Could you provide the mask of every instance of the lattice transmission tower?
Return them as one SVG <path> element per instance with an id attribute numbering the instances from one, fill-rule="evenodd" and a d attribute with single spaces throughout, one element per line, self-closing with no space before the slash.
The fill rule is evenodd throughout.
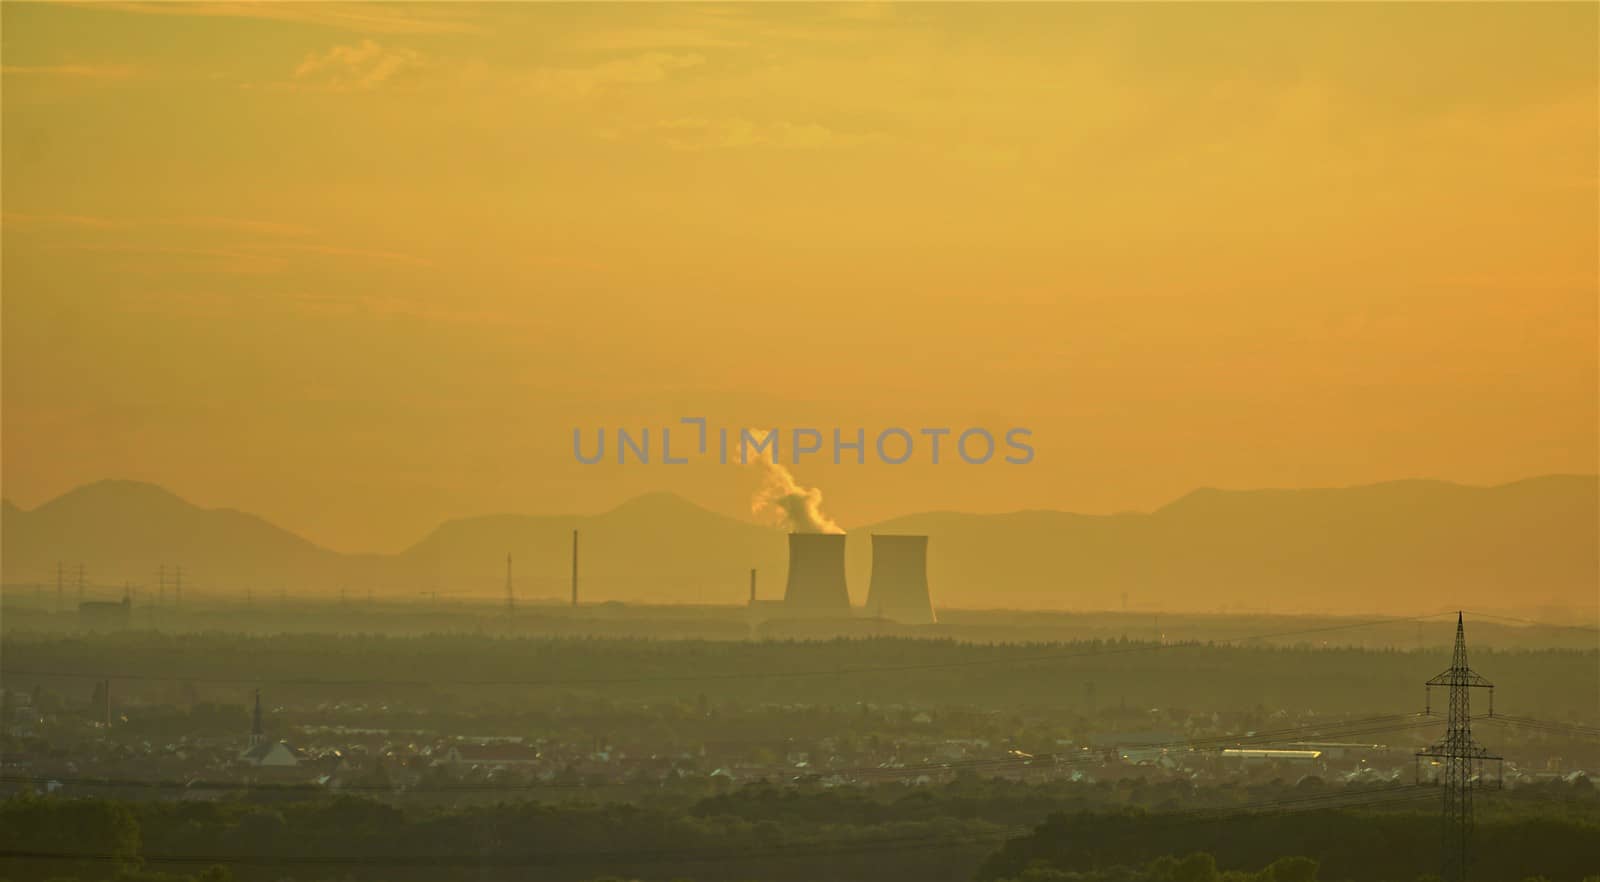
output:
<path id="1" fill-rule="evenodd" d="M 1481 782 L 1485 760 L 1502 761 L 1501 757 L 1490 754 L 1473 740 L 1471 732 L 1470 691 L 1475 688 L 1489 689 L 1489 716 L 1493 716 L 1493 684 L 1470 668 L 1467 658 L 1462 615 L 1459 611 L 1451 666 L 1428 681 L 1428 713 L 1431 713 L 1431 687 L 1448 687 L 1448 711 L 1446 732 L 1443 739 L 1417 754 L 1419 764 L 1424 757 L 1443 765 L 1439 781 L 1442 792 L 1442 834 L 1441 875 L 1445 882 L 1465 882 L 1470 864 L 1473 827 L 1473 790 Z"/>

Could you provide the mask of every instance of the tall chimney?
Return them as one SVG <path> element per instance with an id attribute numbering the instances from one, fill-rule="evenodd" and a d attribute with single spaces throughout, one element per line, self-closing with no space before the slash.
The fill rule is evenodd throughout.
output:
<path id="1" fill-rule="evenodd" d="M 784 605 L 789 611 L 816 614 L 849 615 L 850 600 L 846 583 L 844 556 L 846 535 L 841 533 L 790 533 L 789 538 L 789 566 Z"/>
<path id="2" fill-rule="evenodd" d="M 506 606 L 508 616 L 514 616 L 515 612 L 515 597 L 512 570 L 512 555 L 508 551 L 506 563 L 506 579 L 505 583 L 506 595 Z"/>
<path id="3" fill-rule="evenodd" d="M 749 594 L 749 605 L 753 607 L 757 599 L 757 569 L 753 567 L 750 571 Z"/>
<path id="4" fill-rule="evenodd" d="M 887 535 L 873 534 L 871 576 L 867 607 L 885 618 L 904 624 L 932 624 L 937 621 L 932 606 L 926 571 L 928 536 L 912 535 Z"/>
<path id="5" fill-rule="evenodd" d="M 577 608 L 579 601 L 578 589 L 579 535 L 578 530 L 573 530 L 571 578 L 571 606 Z"/>

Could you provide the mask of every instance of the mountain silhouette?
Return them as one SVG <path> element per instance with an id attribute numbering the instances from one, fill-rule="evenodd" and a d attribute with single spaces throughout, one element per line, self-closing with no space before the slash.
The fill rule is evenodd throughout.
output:
<path id="1" fill-rule="evenodd" d="M 573 530 L 580 530 L 580 592 L 584 600 L 621 600 L 651 602 L 729 602 L 743 597 L 750 567 L 780 567 L 786 554 L 786 538 L 777 531 L 715 514 L 670 493 L 654 493 L 635 498 L 603 514 L 583 517 L 498 515 L 449 521 L 399 555 L 397 578 L 424 573 L 430 588 L 476 592 L 504 590 L 505 554 L 513 554 L 514 580 L 522 597 L 569 597 Z"/>
<path id="2" fill-rule="evenodd" d="M 170 591 L 179 564 L 190 589 L 204 584 L 262 588 L 287 584 L 328 588 L 358 578 L 382 558 L 376 555 L 346 555 L 324 549 L 257 516 L 230 509 L 202 509 L 158 486 L 137 481 L 105 480 L 74 489 L 28 512 L 7 503 L 0 536 L 4 580 L 8 584 L 53 583 L 58 560 L 68 566 L 68 586 L 75 585 L 74 567 L 82 562 L 100 600 L 109 592 L 119 597 L 125 582 L 156 587 L 159 567 L 166 565 Z"/>
<path id="3" fill-rule="evenodd" d="M 858 604 L 866 596 L 871 532 L 928 534 L 930 581 L 937 606 L 1114 609 L 1126 602 L 1132 609 L 1408 612 L 1453 606 L 1594 608 L 1600 560 L 1600 477 L 1558 475 L 1487 488 L 1418 480 L 1333 489 L 1197 490 L 1153 512 L 1103 516 L 1047 511 L 983 514 L 940 512 L 909 515 L 854 529 L 847 556 L 851 593 Z M 57 562 L 85 564 L 94 597 L 119 596 L 125 581 L 153 589 L 159 565 L 183 564 L 187 592 L 291 591 L 415 596 L 427 592 L 492 597 L 503 591 L 507 552 L 520 599 L 568 597 L 573 529 L 581 531 L 580 590 L 585 601 L 741 603 L 751 567 L 760 570 L 760 596 L 770 600 L 782 596 L 787 542 L 779 531 L 710 512 L 670 493 L 647 494 L 601 514 L 586 516 L 493 515 L 448 521 L 399 554 L 345 554 L 326 549 L 248 513 L 194 506 L 158 486 L 130 481 L 102 481 L 75 489 L 30 511 L 5 502 L 0 544 L 6 585 L 53 584 Z"/>
<path id="4" fill-rule="evenodd" d="M 1259 610 L 1353 612 L 1438 609 L 1452 605 L 1485 608 L 1560 606 L 1594 609 L 1600 561 L 1600 477 L 1546 476 L 1494 487 L 1471 487 L 1439 481 L 1412 480 L 1336 489 L 1254 490 L 1199 489 L 1151 513 L 1098 517 L 1043 511 L 993 516 L 930 514 L 902 517 L 874 526 L 879 531 L 930 534 L 929 576 L 962 588 L 964 597 L 988 597 L 1001 606 L 1036 606 L 1049 597 L 1055 605 L 1116 609 L 1125 592 L 1132 607 L 1205 610 L 1242 606 Z"/>

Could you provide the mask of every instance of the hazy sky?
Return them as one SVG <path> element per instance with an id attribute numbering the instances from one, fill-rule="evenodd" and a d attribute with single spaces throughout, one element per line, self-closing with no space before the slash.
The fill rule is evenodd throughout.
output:
<path id="1" fill-rule="evenodd" d="M 1150 509 L 1196 487 L 1344 485 L 1416 476 L 1489 484 L 1547 472 L 1595 472 L 1599 437 L 1596 5 L 902 6 L 43 5 L 3 4 L 3 472 L 5 496 L 26 507 L 100 477 L 153 480 L 203 505 L 246 508 L 340 550 L 396 550 L 446 517 L 493 512 L 597 512 L 640 492 L 665 488 L 741 516 L 760 476 L 732 466 L 579 466 L 570 451 L 573 427 L 654 426 L 701 414 L 715 425 L 1032 428 L 1036 460 L 1027 466 L 799 466 L 845 527 L 917 509 Z"/>

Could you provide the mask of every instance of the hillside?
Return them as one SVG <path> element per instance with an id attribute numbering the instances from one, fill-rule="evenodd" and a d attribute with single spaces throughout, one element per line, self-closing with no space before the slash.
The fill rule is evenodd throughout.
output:
<path id="1" fill-rule="evenodd" d="M 1600 480 L 1585 476 L 1547 476 L 1484 489 L 1434 481 L 1404 481 L 1341 489 L 1228 491 L 1200 489 L 1152 513 L 1096 517 L 1050 512 L 1027 512 L 998 516 L 947 514 L 913 515 L 876 526 L 888 532 L 924 532 L 940 538 L 930 543 L 930 573 L 968 597 L 981 597 L 998 606 L 1037 606 L 1046 598 L 1065 595 L 1070 605 L 1117 609 L 1125 592 L 1132 607 L 1207 610 L 1236 606 L 1279 611 L 1355 611 L 1432 609 L 1453 604 L 1483 608 L 1569 606 L 1593 609 L 1600 589 Z"/>
<path id="2" fill-rule="evenodd" d="M 1600 559 L 1600 480 L 1593 476 L 1548 476 L 1487 488 L 1432 481 L 1404 481 L 1340 489 L 1196 491 L 1152 513 L 1093 516 L 1047 510 L 1002 514 L 924 513 L 857 528 L 847 556 L 852 594 L 859 604 L 866 595 L 872 531 L 931 535 L 929 569 L 936 605 L 974 607 L 1119 608 L 1125 600 L 1134 609 L 1407 612 L 1451 605 L 1486 608 L 1595 607 Z M 152 587 L 159 564 L 183 563 L 190 591 L 339 591 L 413 597 L 424 591 L 494 597 L 504 588 L 506 553 L 513 554 L 519 597 L 566 598 L 573 529 L 582 530 L 581 581 L 585 601 L 735 603 L 746 597 L 749 568 L 759 568 L 762 597 L 781 596 L 786 544 L 781 533 L 709 512 L 671 494 L 644 495 L 604 514 L 583 517 L 499 515 L 449 521 L 399 555 L 348 555 L 327 550 L 252 515 L 227 509 L 200 509 L 153 485 L 108 480 L 79 488 L 28 512 L 6 503 L 0 538 L 6 584 L 53 583 L 56 562 L 85 563 L 96 596 L 115 595 L 125 581 Z"/>

